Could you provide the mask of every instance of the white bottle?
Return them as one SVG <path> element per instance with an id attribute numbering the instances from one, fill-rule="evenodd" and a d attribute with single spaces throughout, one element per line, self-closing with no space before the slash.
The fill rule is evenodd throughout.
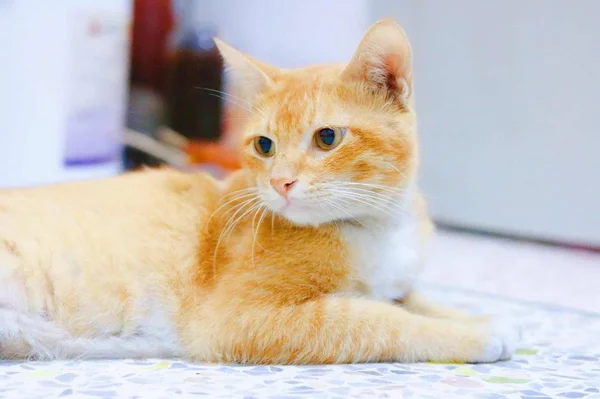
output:
<path id="1" fill-rule="evenodd" d="M 16 187 L 109 176 L 120 172 L 125 109 L 127 101 L 127 75 L 129 59 L 129 32 L 131 17 L 131 2 L 127 0 L 69 0 L 49 1 L 27 0 L 0 0 L 0 187 Z"/>

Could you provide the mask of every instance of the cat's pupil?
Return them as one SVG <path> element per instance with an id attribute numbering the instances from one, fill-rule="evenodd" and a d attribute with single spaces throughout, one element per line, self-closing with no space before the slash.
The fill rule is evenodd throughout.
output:
<path id="1" fill-rule="evenodd" d="M 273 142 L 269 138 L 265 137 L 260 137 L 258 141 L 259 146 L 262 152 L 266 154 L 270 152 Z"/>
<path id="2" fill-rule="evenodd" d="M 319 137 L 322 142 L 326 145 L 330 146 L 334 144 L 335 140 L 335 132 L 333 129 L 329 128 L 324 128 L 319 131 Z"/>

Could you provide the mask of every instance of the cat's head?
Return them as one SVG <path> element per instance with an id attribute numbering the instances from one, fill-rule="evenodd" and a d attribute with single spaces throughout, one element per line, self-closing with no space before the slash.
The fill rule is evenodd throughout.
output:
<path id="1" fill-rule="evenodd" d="M 383 20 L 374 24 L 366 33 L 349 63 L 345 65 L 327 65 L 288 70 L 279 69 L 256 60 L 217 40 L 217 44 L 232 73 L 234 91 L 238 96 L 231 100 L 249 111 L 243 141 L 245 166 L 255 176 L 257 192 L 263 205 L 296 224 L 317 225 L 338 220 L 352 220 L 367 217 L 394 217 L 401 213 L 416 172 L 417 148 L 415 135 L 416 125 L 411 98 L 411 50 L 409 42 L 402 28 L 392 20 Z"/>

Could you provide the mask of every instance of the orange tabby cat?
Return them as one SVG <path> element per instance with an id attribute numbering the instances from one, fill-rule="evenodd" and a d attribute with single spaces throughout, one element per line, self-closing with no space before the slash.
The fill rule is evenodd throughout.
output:
<path id="1" fill-rule="evenodd" d="M 280 70 L 257 61 L 218 41 L 218 45 L 232 71 L 243 97 L 235 99 L 250 110 L 244 141 L 245 168 L 221 182 L 210 177 L 167 170 L 144 171 L 106 180 L 0 191 L 0 358 L 134 357 L 185 356 L 197 361 L 263 363 L 332 363 L 398 361 L 450 361 L 489 362 L 511 357 L 517 336 L 512 329 L 428 304 L 412 291 L 431 226 L 415 184 L 418 163 L 415 118 L 411 98 L 411 49 L 403 30 L 394 22 L 386 19 L 371 26 L 348 65 L 315 66 L 296 70 Z"/>

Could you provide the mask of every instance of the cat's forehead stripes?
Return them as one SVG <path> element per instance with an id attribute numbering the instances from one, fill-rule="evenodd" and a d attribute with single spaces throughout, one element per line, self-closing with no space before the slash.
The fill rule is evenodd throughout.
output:
<path id="1" fill-rule="evenodd" d="M 276 82 L 273 89 L 265 100 L 265 104 L 268 108 L 267 114 L 269 117 L 267 128 L 271 133 L 275 134 L 281 139 L 288 135 L 292 135 L 297 136 L 302 134 L 309 126 L 313 125 L 318 114 L 316 103 L 318 88 L 318 80 L 305 81 L 291 77 L 286 79 L 282 79 Z"/>
<path id="2" fill-rule="evenodd" d="M 275 137 L 280 150 L 288 150 L 293 149 L 308 150 L 313 140 L 315 132 L 320 128 L 333 126 L 340 127 L 345 127 L 350 121 L 344 102 L 335 92 L 336 85 L 331 83 L 331 76 L 337 75 L 320 73 L 306 74 L 304 70 L 294 71 L 294 75 L 281 78 L 266 92 L 261 101 L 261 107 L 265 116 L 263 120 L 265 132 Z M 330 73 L 329 69 L 324 69 Z"/>

